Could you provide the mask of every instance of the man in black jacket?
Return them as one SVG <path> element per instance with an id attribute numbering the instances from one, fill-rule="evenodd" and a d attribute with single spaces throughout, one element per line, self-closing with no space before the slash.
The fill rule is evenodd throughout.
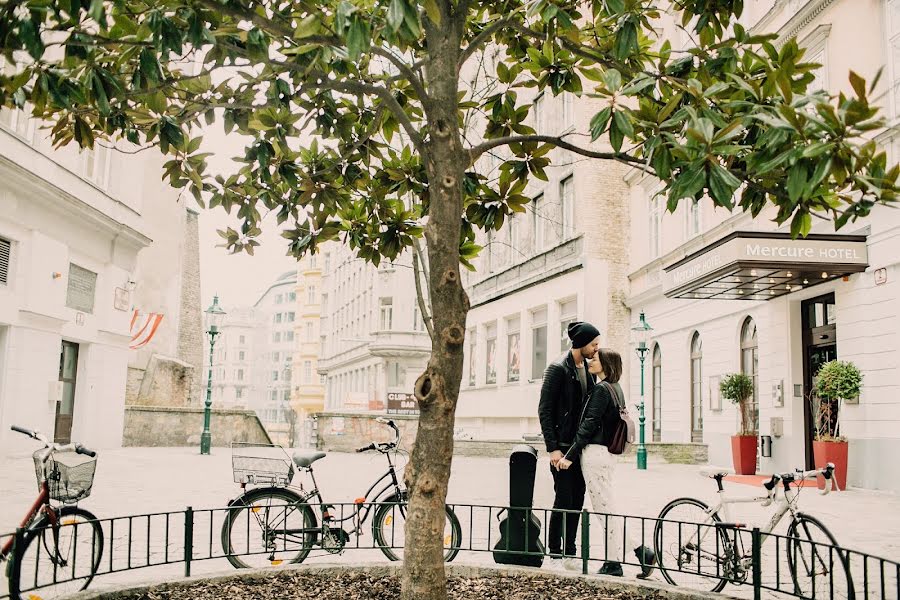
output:
<path id="1" fill-rule="evenodd" d="M 600 345 L 599 331 L 592 325 L 584 322 L 573 322 L 568 327 L 568 335 L 572 344 L 571 350 L 549 365 L 544 373 L 539 406 L 539 417 L 546 448 L 549 454 L 555 493 L 554 508 L 575 511 L 582 510 L 585 493 L 585 481 L 578 461 L 566 470 L 559 470 L 557 464 L 574 441 L 584 401 L 594 385 L 594 377 L 588 372 L 585 360 L 593 358 Z M 551 555 L 572 557 L 577 554 L 575 539 L 580 516 L 576 513 L 558 513 L 551 513 L 548 531 L 548 544 Z M 572 563 L 571 568 L 582 568 Z M 563 536 L 563 521 L 565 521 L 565 531 Z"/>

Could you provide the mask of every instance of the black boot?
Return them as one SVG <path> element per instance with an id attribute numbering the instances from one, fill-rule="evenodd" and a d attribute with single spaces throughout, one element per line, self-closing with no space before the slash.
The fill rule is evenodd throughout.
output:
<path id="1" fill-rule="evenodd" d="M 611 561 L 606 561 L 602 566 L 598 572 L 598 574 L 603 575 L 607 575 L 619 577 L 623 576 L 623 570 L 621 565 L 619 562 Z"/>
<path id="2" fill-rule="evenodd" d="M 634 553 L 641 565 L 641 572 L 638 576 L 639 579 L 645 579 L 649 577 L 653 571 L 656 560 L 656 555 L 652 550 L 645 546 L 640 546 L 634 550 Z"/>

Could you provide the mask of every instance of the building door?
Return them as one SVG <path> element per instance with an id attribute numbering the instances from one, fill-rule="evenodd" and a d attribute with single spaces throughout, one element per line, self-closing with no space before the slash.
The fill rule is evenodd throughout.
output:
<path id="1" fill-rule="evenodd" d="M 823 364 L 837 358 L 836 322 L 834 293 L 808 300 L 801 303 L 803 333 L 804 385 L 805 459 L 807 469 L 815 468 L 812 445 L 815 431 L 813 404 L 816 400 L 814 396 L 814 385 L 815 379 Z"/>
<path id="2" fill-rule="evenodd" d="M 57 402 L 54 436 L 55 443 L 71 443 L 71 433 L 73 420 L 79 348 L 78 344 L 63 340 L 61 349 L 59 379 L 62 385 L 62 395 L 61 400 Z"/>
<path id="3" fill-rule="evenodd" d="M 702 389 L 702 343 L 699 333 L 695 332 L 692 338 L 691 347 L 691 441 L 695 443 L 703 443 Z"/>

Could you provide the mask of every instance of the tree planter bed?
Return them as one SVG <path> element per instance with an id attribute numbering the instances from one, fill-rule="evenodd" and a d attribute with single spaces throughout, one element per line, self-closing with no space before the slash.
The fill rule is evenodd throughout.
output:
<path id="1" fill-rule="evenodd" d="M 368 600 L 392 600 L 400 598 L 400 566 L 334 566 L 294 567 L 276 571 L 248 571 L 216 577 L 187 579 L 179 582 L 83 592 L 69 597 L 69 600 Z M 727 598 L 732 596 L 665 587 L 660 584 L 615 578 L 607 578 L 520 568 L 488 568 L 460 565 L 449 565 L 448 570 L 448 595 L 451 600 L 544 600 L 550 597 L 571 600 L 677 600 Z"/>

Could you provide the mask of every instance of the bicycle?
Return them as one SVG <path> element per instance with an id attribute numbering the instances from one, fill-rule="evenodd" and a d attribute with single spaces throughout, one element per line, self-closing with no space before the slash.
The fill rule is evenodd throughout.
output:
<path id="1" fill-rule="evenodd" d="M 103 533 L 101 525 L 92 513 L 76 505 L 90 495 L 96 466 L 96 452 L 74 443 L 62 445 L 51 442 L 41 433 L 12 425 L 11 430 L 23 434 L 43 443 L 44 447 L 34 452 L 33 457 L 39 489 L 37 498 L 21 522 L 21 533 L 7 541 L 0 550 L 0 562 L 9 561 L 7 568 L 10 597 L 17 599 L 47 598 L 67 595 L 87 588 L 99 568 L 103 550 Z M 20 593 L 40 588 L 41 596 Z"/>
<path id="2" fill-rule="evenodd" d="M 796 594 L 814 598 L 839 597 L 854 600 L 855 596 L 847 554 L 840 549 L 835 538 L 822 522 L 798 509 L 800 490 L 795 484 L 816 476 L 825 478 L 824 495 L 831 490 L 834 465 L 829 463 L 825 468 L 773 475 L 763 486 L 767 491 L 766 496 L 738 497 L 726 496 L 722 481 L 729 471 L 711 467 L 701 468 L 701 474 L 716 480 L 719 503 L 713 507 L 700 500 L 686 497 L 673 500 L 660 512 L 654 533 L 655 548 L 661 573 L 670 584 L 720 592 L 727 583 L 742 584 L 753 573 L 752 549 L 746 551 L 740 536 L 729 537 L 728 532 L 742 528 L 743 524 L 731 522 L 729 507 L 734 503 L 759 503 L 765 507 L 775 505 L 770 519 L 761 529 L 763 544 L 787 513 L 791 519 L 785 539 L 788 567 Z M 778 494 L 777 485 L 781 481 L 784 493 Z M 711 532 L 716 533 L 712 540 L 708 539 Z"/>
<path id="3" fill-rule="evenodd" d="M 316 482 L 312 464 L 326 456 L 325 452 L 299 451 L 289 458 L 279 446 L 267 447 L 284 455 L 279 457 L 241 456 L 233 453 L 234 478 L 244 492 L 230 502 L 221 533 L 222 546 L 228 560 L 235 568 L 242 568 L 301 563 L 316 545 L 329 554 L 339 554 L 354 534 L 358 539 L 370 513 L 374 510 L 372 533 L 377 548 L 392 561 L 401 560 L 408 496 L 398 477 L 394 458 L 400 443 L 400 433 L 393 421 L 379 417 L 376 421 L 393 429 L 394 441 L 384 443 L 371 443 L 355 452 L 377 451 L 386 457 L 389 467 L 354 504 L 349 515 L 336 515 L 333 505 L 326 504 Z M 444 533 L 445 561 L 452 561 L 460 551 L 462 534 L 459 520 L 451 507 L 447 505 Z M 291 485 L 295 468 L 308 473 L 313 489 Z M 261 557 L 260 564 L 251 564 L 251 559 Z M 348 520 L 352 526 L 348 531 L 342 527 Z M 249 485 L 264 486 L 246 490 Z"/>

